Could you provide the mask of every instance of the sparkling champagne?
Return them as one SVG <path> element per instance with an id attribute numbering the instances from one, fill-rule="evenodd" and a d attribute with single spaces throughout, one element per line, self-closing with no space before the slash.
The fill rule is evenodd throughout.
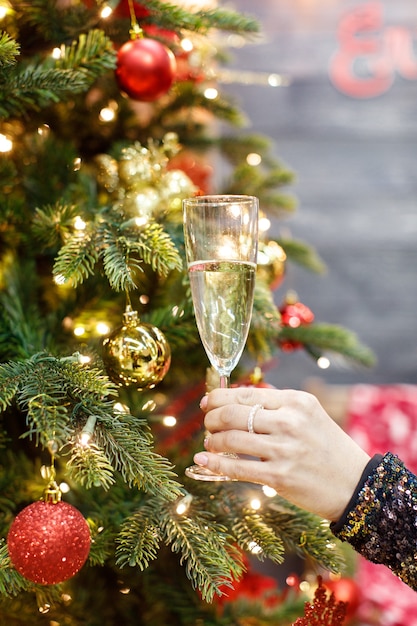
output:
<path id="1" fill-rule="evenodd" d="M 197 325 L 202 342 L 211 363 L 217 370 L 221 374 L 229 375 L 238 362 L 243 351 L 250 325 L 255 281 L 256 264 L 238 261 L 211 260 L 194 262 L 189 265 L 189 275 Z"/>

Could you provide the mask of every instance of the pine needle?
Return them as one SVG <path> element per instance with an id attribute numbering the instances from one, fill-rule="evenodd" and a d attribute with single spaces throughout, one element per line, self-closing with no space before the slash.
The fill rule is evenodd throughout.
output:
<path id="1" fill-rule="evenodd" d="M 4 70 L 13 66 L 16 64 L 18 55 L 20 54 L 20 46 L 11 36 L 4 32 L 0 33 L 0 84 L 2 81 L 2 74 L 1 74 Z"/>
<path id="2" fill-rule="evenodd" d="M 292 342 L 300 342 L 315 358 L 322 352 L 328 352 L 337 354 L 343 357 L 349 362 L 358 364 L 369 367 L 375 364 L 375 357 L 373 353 L 370 349 L 359 342 L 357 335 L 353 332 L 341 326 L 322 323 L 318 324 L 314 324 L 306 325 L 301 324 L 298 328 L 293 328 L 286 326 L 281 328 L 280 335 L 280 340 L 288 340 Z"/>

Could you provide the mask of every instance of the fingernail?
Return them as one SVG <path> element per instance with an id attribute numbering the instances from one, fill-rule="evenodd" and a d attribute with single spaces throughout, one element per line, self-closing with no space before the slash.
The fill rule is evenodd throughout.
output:
<path id="1" fill-rule="evenodd" d="M 205 453 L 201 452 L 194 455 L 194 460 L 196 464 L 202 466 L 206 466 L 208 462 L 208 457 Z"/>
<path id="2" fill-rule="evenodd" d="M 207 409 L 208 399 L 206 394 L 205 396 L 203 396 L 200 402 L 200 407 L 204 412 Z"/>
<path id="3" fill-rule="evenodd" d="M 204 440 L 203 444 L 205 449 L 209 448 L 208 447 L 209 441 L 209 436 L 206 436 L 204 439 Z"/>

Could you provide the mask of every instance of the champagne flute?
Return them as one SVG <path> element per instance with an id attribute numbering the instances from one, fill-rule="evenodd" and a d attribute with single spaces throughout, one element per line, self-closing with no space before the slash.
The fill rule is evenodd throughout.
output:
<path id="1" fill-rule="evenodd" d="M 245 345 L 252 315 L 258 240 L 258 199 L 252 196 L 238 195 L 205 195 L 183 200 L 184 236 L 186 255 L 196 322 L 201 341 L 212 366 L 218 373 L 221 387 L 229 387 L 231 373 L 238 363 Z M 206 468 L 195 465 L 185 469 L 186 475 L 197 480 L 215 481 L 230 480 L 227 476 L 215 474 Z"/>

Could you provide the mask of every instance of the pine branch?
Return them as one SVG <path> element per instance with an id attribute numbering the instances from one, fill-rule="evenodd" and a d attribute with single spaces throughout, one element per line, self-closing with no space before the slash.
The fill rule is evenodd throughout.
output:
<path id="1" fill-rule="evenodd" d="M 172 270 L 178 270 L 182 268 L 182 260 L 172 240 L 159 223 L 152 222 L 143 227 L 135 226 L 133 219 L 123 223 L 120 216 L 111 215 L 105 210 L 102 214 L 114 218 L 114 222 L 106 221 L 100 218 L 89 224 L 82 234 L 75 232 L 60 250 L 56 259 L 53 272 L 55 276 L 62 276 L 66 281 L 70 281 L 75 286 L 94 273 L 94 267 L 101 256 L 103 260 L 105 273 L 113 290 L 117 291 L 129 291 L 137 288 L 137 282 L 136 277 L 137 271 L 143 272 L 142 263 L 149 265 L 151 269 L 162 276 L 166 276 Z"/>
<path id="2" fill-rule="evenodd" d="M 204 95 L 199 87 L 190 82 L 177 82 L 172 89 L 172 97 L 169 108 L 163 106 L 155 112 L 155 123 L 164 127 L 170 127 L 181 136 L 190 136 L 190 129 L 202 133 L 205 127 L 202 124 L 201 117 L 195 113 L 201 108 L 207 111 L 215 117 L 237 127 L 244 125 L 244 118 L 239 110 L 224 96 L 209 100 Z M 175 113 L 181 114 L 181 119 L 176 122 L 172 119 Z M 175 127 L 175 122 L 179 125 Z M 180 131 L 184 127 L 184 132 Z"/>
<path id="3" fill-rule="evenodd" d="M 261 560 L 268 558 L 274 562 L 280 564 L 284 561 L 284 544 L 280 535 L 275 532 L 271 526 L 266 523 L 263 516 L 251 510 L 243 509 L 241 513 L 242 515 L 233 526 L 233 531 L 241 548 L 249 553 L 254 544 L 262 549 L 258 553 L 258 558 Z"/>
<path id="4" fill-rule="evenodd" d="M 163 540 L 170 545 L 173 552 L 179 554 L 186 573 L 194 588 L 198 588 L 206 601 L 210 602 L 215 594 L 222 595 L 221 587 L 228 586 L 241 574 L 243 565 L 240 559 L 240 553 L 227 543 L 230 541 L 225 529 L 207 515 L 200 512 L 198 504 L 193 504 L 187 514 L 179 514 L 172 510 L 172 506 L 156 497 L 148 500 L 146 504 L 125 522 L 118 539 L 117 562 L 120 566 L 137 565 L 143 570 L 149 565 L 150 561 L 156 558 L 159 545 Z"/>
<path id="5" fill-rule="evenodd" d="M 141 260 L 136 259 L 131 257 L 131 239 L 123 237 L 105 227 L 101 229 L 103 245 L 101 248 L 101 253 L 103 260 L 104 271 L 109 281 L 110 287 L 116 291 L 130 291 L 137 288 L 137 281 L 135 282 L 134 277 L 138 271 L 143 272 Z M 134 247 L 137 242 L 133 242 Z"/>
<path id="6" fill-rule="evenodd" d="M 231 135 L 224 135 L 219 138 L 218 143 L 222 153 L 230 162 L 235 167 L 245 161 L 246 157 L 249 153 L 258 153 L 262 158 L 262 162 L 268 166 L 272 163 L 273 167 L 277 165 L 275 158 L 271 158 L 272 142 L 268 137 L 257 134 L 235 134 Z"/>
<path id="7" fill-rule="evenodd" d="M 210 10 L 204 10 L 192 12 L 183 10 L 182 8 L 175 4 L 166 3 L 159 0 L 144 0 L 143 5 L 147 7 L 151 12 L 151 16 L 148 17 L 147 21 L 158 24 L 161 27 L 176 31 L 180 28 L 205 34 L 211 29 L 214 28 L 231 32 L 248 33 L 255 33 L 259 32 L 259 23 L 254 19 L 237 12 L 227 10 L 222 8 Z"/>
<path id="8" fill-rule="evenodd" d="M 114 469 L 109 460 L 102 450 L 93 442 L 89 442 L 87 446 L 75 443 L 72 447 L 70 458 L 66 464 L 69 478 L 87 489 L 94 487 L 99 487 L 108 490 L 115 481 L 114 476 Z"/>
<path id="9" fill-rule="evenodd" d="M 97 23 L 97 17 L 94 12 L 89 11 L 83 3 L 73 3 L 65 8 L 54 0 L 32 0 L 28 2 L 24 0 L 11 0 L 12 7 L 16 11 L 19 30 L 25 33 L 24 48 L 32 49 L 41 40 L 50 42 L 51 46 L 76 36 L 87 28 L 93 28 Z"/>
<path id="10" fill-rule="evenodd" d="M 293 505 L 279 496 L 274 496 L 263 510 L 263 518 L 266 524 L 278 529 L 281 538 L 286 549 L 304 558 L 308 557 L 329 570 L 336 573 L 341 571 L 344 561 L 342 554 L 337 548 L 337 543 L 329 528 L 329 524 L 316 516 Z"/>
<path id="11" fill-rule="evenodd" d="M 322 324 L 301 325 L 297 328 L 292 328 L 288 326 L 281 327 L 279 339 L 294 342 L 300 342 L 305 348 L 309 352 L 317 359 L 317 353 L 325 352 L 329 352 L 340 355 L 350 362 L 370 367 L 375 364 L 375 356 L 371 350 L 359 342 L 356 334 L 340 326 L 322 323 Z"/>
<path id="12" fill-rule="evenodd" d="M 127 414 L 123 414 L 106 422 L 105 428 L 97 428 L 95 438 L 97 445 L 101 447 L 112 464 L 120 473 L 127 484 L 155 495 L 158 494 L 168 500 L 176 499 L 183 492 L 180 484 L 175 480 L 176 476 L 169 461 L 152 451 L 153 437 L 148 424 L 146 420 Z"/>
<path id="13" fill-rule="evenodd" d="M 173 311 L 172 302 L 163 308 L 154 308 L 148 313 L 141 316 L 142 320 L 152 324 L 160 328 L 167 338 L 172 351 L 186 349 L 188 353 L 193 346 L 199 346 L 201 342 L 197 331 L 193 306 L 191 298 L 177 302 Z"/>
<path id="14" fill-rule="evenodd" d="M 112 529 L 105 528 L 90 518 L 87 519 L 92 540 L 88 560 L 89 565 L 93 566 L 97 565 L 104 566 L 106 560 L 112 556 L 113 548 L 114 548 L 115 534 Z"/>
<path id="15" fill-rule="evenodd" d="M 0 32 L 0 84 L 3 80 L 5 70 L 15 65 L 17 61 L 17 58 L 20 53 L 20 47 L 18 43 L 10 36 L 4 32 Z"/>
<path id="16" fill-rule="evenodd" d="M 259 547 L 255 554 L 259 560 L 270 559 L 281 564 L 284 559 L 284 550 L 290 550 L 303 557 L 307 556 L 332 571 L 339 572 L 344 563 L 343 558 L 328 524 L 318 517 L 295 506 L 278 495 L 271 499 L 262 496 L 262 507 L 257 511 L 248 510 L 243 482 L 239 488 L 225 484 L 221 487 L 212 486 L 207 497 L 211 498 L 216 519 L 226 527 L 230 528 L 237 544 L 247 551 L 250 545 L 254 543 Z M 201 488 L 198 484 L 195 487 L 197 494 Z M 210 488 L 204 484 L 205 491 Z"/>
<path id="17" fill-rule="evenodd" d="M 263 169 L 251 166 L 245 163 L 236 167 L 227 185 L 226 192 L 232 194 L 236 194 L 244 186 L 247 194 L 255 196 L 259 198 L 259 202 L 262 209 L 277 216 L 287 215 L 295 210 L 296 206 L 295 198 L 289 194 L 281 192 L 280 188 L 290 183 L 292 178 L 292 174 L 282 168 L 278 167 L 264 171 Z"/>
<path id="18" fill-rule="evenodd" d="M 12 565 L 8 553 L 7 545 L 3 540 L 0 545 L 0 594 L 8 598 L 19 595 L 23 591 L 27 591 L 32 585 L 31 583 L 17 572 Z"/>
<path id="19" fill-rule="evenodd" d="M 117 539 L 116 558 L 117 565 L 123 568 L 127 565 L 132 566 L 138 566 L 142 572 L 149 566 L 150 562 L 157 558 L 159 547 L 162 539 L 159 524 L 155 524 L 153 520 L 153 512 L 148 505 L 138 510 L 123 523 Z"/>
<path id="20" fill-rule="evenodd" d="M 63 53 L 62 60 L 56 62 L 54 67 L 50 67 L 52 62 L 48 59 L 36 66 L 32 65 L 21 68 L 13 68 L 4 81 L 0 93 L 0 116 L 6 118 L 11 116 L 24 115 L 31 111 L 38 111 L 53 103 L 63 101 L 77 93 L 81 93 L 87 91 L 98 77 L 110 68 L 115 67 L 115 52 L 109 39 L 100 30 L 91 31 L 86 35 L 80 35 L 79 40 L 68 49 L 63 46 Z"/>
<path id="21" fill-rule="evenodd" d="M 99 254 L 96 246 L 94 237 L 95 233 L 88 229 L 80 233 L 74 233 L 59 251 L 54 264 L 53 273 L 55 277 L 66 282 L 70 281 L 74 288 L 94 273 L 94 268 L 99 258 Z"/>
<path id="22" fill-rule="evenodd" d="M 155 222 L 151 222 L 138 234 L 138 238 L 135 245 L 131 241 L 131 250 L 140 255 L 143 259 L 152 269 L 155 272 L 162 276 L 167 276 L 171 270 L 182 270 L 182 261 L 169 235 L 164 230 L 161 224 Z"/>
<path id="23" fill-rule="evenodd" d="M 35 388 L 42 388 L 45 381 L 35 372 L 35 376 L 26 378 L 26 387 L 17 393 L 19 402 L 23 408 L 27 408 L 27 422 L 28 428 L 26 432 L 21 435 L 22 439 L 27 437 L 32 440 L 34 440 L 36 445 L 40 445 L 46 449 L 54 441 L 59 449 L 65 444 L 70 435 L 70 430 L 68 426 L 68 413 L 66 407 L 61 404 L 65 400 L 65 395 L 56 386 L 54 396 L 52 396 L 45 392 L 41 392 L 37 395 L 33 395 Z"/>
<path id="24" fill-rule="evenodd" d="M 326 267 L 323 261 L 314 248 L 299 240 L 278 238 L 275 241 L 284 249 L 288 260 L 293 262 L 302 267 L 310 271 L 318 273 L 323 273 L 326 271 Z"/>
<path id="25" fill-rule="evenodd" d="M 79 207 L 75 205 L 70 205 L 66 204 L 61 201 L 57 201 L 54 205 L 47 204 L 41 208 L 36 208 L 32 224 L 32 232 L 34 237 L 42 244 L 46 247 L 55 248 L 60 245 L 63 245 L 64 241 L 68 239 L 73 230 L 74 219 L 79 213 Z"/>
<path id="26" fill-rule="evenodd" d="M 0 93 L 0 116 L 6 119 L 11 116 L 25 115 L 31 111 L 38 111 L 52 103 L 56 103 L 74 93 L 81 91 L 89 86 L 84 73 L 76 70 L 61 70 L 36 68 L 30 67 L 19 73 L 10 76 Z"/>
<path id="27" fill-rule="evenodd" d="M 112 44 L 108 37 L 100 30 L 90 30 L 87 34 L 81 33 L 77 41 L 73 42 L 71 46 L 62 46 L 62 54 L 56 64 L 56 70 L 72 70 L 76 69 L 83 70 L 90 85 L 107 70 L 115 69 L 116 63 L 116 53 Z"/>
<path id="28" fill-rule="evenodd" d="M 269 287 L 261 280 L 257 279 L 255 285 L 254 303 L 250 329 L 246 345 L 248 352 L 259 360 L 266 360 L 270 358 L 273 352 L 280 333 L 280 315 L 273 299 L 273 295 Z"/>
<path id="29" fill-rule="evenodd" d="M 21 300 L 13 293 L 4 292 L 0 296 L 0 362 L 6 361 L 10 359 L 21 359 L 29 356 L 33 347 L 42 349 L 39 340 L 37 324 L 32 325 L 26 322 L 26 318 L 30 318 L 34 312 L 33 319 L 40 320 L 32 306 L 29 311 L 23 309 Z"/>
<path id="30" fill-rule="evenodd" d="M 0 365 L 0 402 L 5 409 L 16 395 L 21 410 L 27 412 L 28 431 L 21 436 L 33 438 L 37 444 L 47 449 L 53 441 L 64 456 L 68 445 L 73 448 L 69 467 L 71 475 L 85 486 L 102 485 L 107 489 L 112 482 L 113 469 L 121 474 L 127 484 L 171 500 L 181 495 L 181 488 L 176 479 L 169 461 L 152 451 L 153 437 L 146 420 L 127 415 L 121 415 L 113 413 L 111 400 L 116 394 L 116 387 L 97 371 L 80 366 L 76 357 L 58 360 L 45 354 L 39 354 L 24 362 Z M 75 443 L 90 414 L 97 417 L 94 445 L 88 452 L 82 452 L 82 448 Z"/>
<path id="31" fill-rule="evenodd" d="M 227 534 L 226 529 L 208 515 L 202 511 L 202 502 L 195 501 L 191 506 L 186 515 L 174 514 L 171 507 L 166 506 L 156 510 L 161 529 L 164 535 L 166 542 L 170 545 L 173 552 L 181 555 L 181 562 L 184 566 L 186 574 L 194 588 L 198 588 L 204 600 L 211 602 L 215 594 L 222 595 L 221 587 L 232 585 L 232 581 L 240 576 L 243 568 L 239 553 L 230 543 L 232 537 Z"/>

